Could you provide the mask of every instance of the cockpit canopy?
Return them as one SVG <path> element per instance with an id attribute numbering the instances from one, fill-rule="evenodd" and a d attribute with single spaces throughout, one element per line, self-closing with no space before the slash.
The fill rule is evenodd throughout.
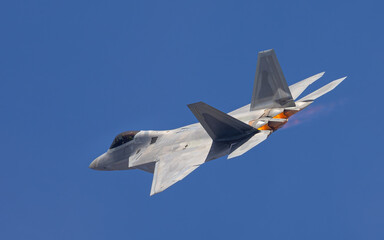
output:
<path id="1" fill-rule="evenodd" d="M 120 134 L 116 136 L 111 145 L 110 148 L 111 149 L 115 148 L 133 140 L 135 135 L 140 131 L 125 131 L 127 132 L 120 133 Z"/>

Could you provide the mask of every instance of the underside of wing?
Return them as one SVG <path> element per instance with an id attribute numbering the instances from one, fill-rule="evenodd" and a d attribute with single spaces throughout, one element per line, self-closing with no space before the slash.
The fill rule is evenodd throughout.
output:
<path id="1" fill-rule="evenodd" d="M 271 132 L 272 131 L 267 130 L 263 130 L 256 134 L 245 142 L 243 143 L 239 146 L 234 145 L 232 149 L 231 148 L 231 152 L 228 156 L 228 159 L 230 159 L 241 155 L 245 153 L 256 146 L 262 142 L 267 139 Z"/>
<path id="2" fill-rule="evenodd" d="M 292 98 L 295 100 L 307 87 L 320 78 L 324 75 L 324 71 L 320 73 L 305 79 L 290 86 L 289 87 L 290 90 L 292 95 Z"/>
<path id="3" fill-rule="evenodd" d="M 159 156 L 155 168 L 151 190 L 151 196 L 157 193 L 161 192 L 177 182 L 181 180 L 205 162 L 210 149 L 210 144 L 207 145 L 191 148 L 186 147 L 182 149 Z"/>
<path id="4" fill-rule="evenodd" d="M 313 101 L 316 99 L 332 90 L 342 82 L 346 77 L 345 77 L 335 80 L 319 89 L 298 100 L 300 102 L 304 102 Z"/>

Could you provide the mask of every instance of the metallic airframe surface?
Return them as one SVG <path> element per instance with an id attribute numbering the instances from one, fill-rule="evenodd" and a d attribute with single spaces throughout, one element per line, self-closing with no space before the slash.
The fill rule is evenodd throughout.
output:
<path id="1" fill-rule="evenodd" d="M 89 167 L 98 170 L 119 170 L 138 169 L 153 173 L 153 180 L 150 195 L 161 192 L 182 179 L 205 162 L 228 155 L 228 159 L 242 155 L 266 139 L 269 135 L 283 126 L 291 116 L 307 107 L 317 98 L 332 90 L 345 79 L 345 77 L 334 81 L 298 100 L 299 95 L 311 84 L 323 76 L 324 72 L 305 79 L 288 87 L 274 50 L 259 51 L 251 103 L 227 114 L 220 111 L 202 102 L 187 105 L 200 123 L 198 123 L 167 131 L 130 131 L 119 134 L 114 140 L 109 150 L 94 160 Z"/>

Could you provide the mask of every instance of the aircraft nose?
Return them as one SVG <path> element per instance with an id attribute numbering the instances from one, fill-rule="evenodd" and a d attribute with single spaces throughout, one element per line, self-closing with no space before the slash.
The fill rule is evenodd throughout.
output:
<path id="1" fill-rule="evenodd" d="M 93 161 L 92 162 L 89 166 L 89 168 L 94 169 L 96 169 L 97 168 L 99 159 L 97 158 Z"/>

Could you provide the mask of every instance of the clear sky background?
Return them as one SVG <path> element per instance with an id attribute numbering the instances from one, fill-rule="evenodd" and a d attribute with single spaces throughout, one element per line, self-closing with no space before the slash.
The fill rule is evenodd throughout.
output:
<path id="1" fill-rule="evenodd" d="M 382 1 L 110 1 L 90 0 L 42 1 L 1 0 L 0 5 L 0 138 L 1 160 L 0 183 L 0 239 L 322 239 L 384 239 L 384 163 L 383 110 L 384 22 Z M 332 92 L 324 96 L 292 120 L 290 126 L 276 132 L 266 141 L 243 156 L 230 160 L 223 158 L 205 164 L 183 180 L 162 193 L 149 197 L 152 175 L 138 170 L 105 172 L 88 169 L 90 162 L 108 148 L 116 134 L 128 130 L 166 130 L 197 122 L 186 104 L 203 101 L 227 113 L 250 102 L 258 51 L 274 48 L 289 84 L 326 70 L 325 76 L 308 89 L 313 90 L 347 74 L 347 79 Z"/>

